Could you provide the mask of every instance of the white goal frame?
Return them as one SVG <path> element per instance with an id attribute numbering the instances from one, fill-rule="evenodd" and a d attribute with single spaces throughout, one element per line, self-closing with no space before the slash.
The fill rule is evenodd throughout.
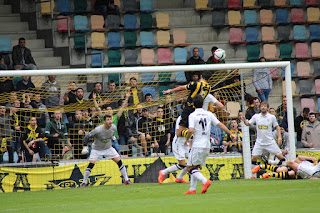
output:
<path id="1" fill-rule="evenodd" d="M 293 109 L 292 89 L 291 82 L 291 72 L 290 61 L 283 61 L 279 62 L 267 62 L 245 63 L 216 64 L 194 65 L 181 65 L 159 66 L 122 67 L 106 68 L 85 68 L 63 69 L 34 70 L 0 71 L 0 77 L 7 76 L 33 76 L 46 75 L 44 76 L 53 75 L 75 75 L 98 74 L 142 73 L 159 72 L 193 71 L 212 70 L 220 70 L 239 69 L 241 73 L 241 69 L 270 68 L 285 68 L 285 79 L 287 103 L 288 123 L 288 128 L 290 147 L 289 160 L 294 160 L 296 155 L 294 126 Z M 243 152 L 244 174 L 245 178 L 247 179 L 251 178 L 251 158 L 250 145 L 249 128 L 242 124 L 243 140 Z M 244 106 L 244 101 L 242 98 L 242 106 Z"/>

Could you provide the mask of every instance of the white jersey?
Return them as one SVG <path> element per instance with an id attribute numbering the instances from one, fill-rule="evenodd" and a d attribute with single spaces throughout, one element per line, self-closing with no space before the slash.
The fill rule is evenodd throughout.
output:
<path id="1" fill-rule="evenodd" d="M 197 108 L 194 112 L 189 115 L 189 128 L 194 128 L 194 134 L 193 138 L 192 147 L 205 148 L 210 148 L 210 141 L 211 125 L 215 126 L 221 122 L 210 112 L 201 108 Z"/>
<path id="2" fill-rule="evenodd" d="M 204 100 L 203 105 L 203 107 L 201 107 L 205 110 L 209 110 L 208 109 L 210 102 L 211 104 L 215 104 L 217 101 L 217 100 L 212 94 L 208 94 Z"/>
<path id="3" fill-rule="evenodd" d="M 250 120 L 249 121 L 250 124 L 255 124 L 257 133 L 256 144 L 261 144 L 266 145 L 275 143 L 275 142 L 273 135 L 273 131 L 272 133 L 273 127 L 279 126 L 276 118 L 274 115 L 268 113 L 264 116 L 260 113 L 258 114 L 254 114 Z"/>
<path id="4" fill-rule="evenodd" d="M 187 140 L 186 139 L 185 137 L 177 137 L 176 133 L 173 139 L 173 140 L 175 143 L 179 143 L 180 145 L 180 143 L 185 144 L 183 143 Z M 180 129 L 179 128 L 179 124 L 181 120 L 181 116 L 179 116 L 176 121 L 175 131 L 176 130 Z"/>

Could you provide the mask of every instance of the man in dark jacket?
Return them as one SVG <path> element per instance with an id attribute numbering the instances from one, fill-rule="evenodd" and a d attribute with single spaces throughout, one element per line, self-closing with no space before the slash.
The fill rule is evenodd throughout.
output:
<path id="1" fill-rule="evenodd" d="M 187 65 L 206 64 L 205 63 L 205 61 L 200 57 L 200 53 L 199 48 L 195 47 L 192 52 L 193 52 L 193 56 L 189 59 L 188 58 Z M 200 79 L 200 71 L 195 71 L 191 72 L 185 72 L 185 75 L 187 82 L 196 81 L 199 79 Z M 193 75 L 197 75 L 198 77 L 198 79 L 192 79 Z"/>
<path id="2" fill-rule="evenodd" d="M 35 88 L 35 86 L 32 82 L 30 76 L 22 76 L 22 80 L 21 80 L 17 82 L 17 86 L 16 87 L 17 91 L 24 90 L 28 90 L 30 88 Z"/>
<path id="3" fill-rule="evenodd" d="M 19 40 L 19 44 L 13 47 L 12 53 L 12 57 L 14 69 L 19 70 L 25 69 L 26 70 L 36 70 L 37 68 L 36 64 L 31 54 L 31 53 L 30 49 L 26 48 L 25 45 L 25 40 L 24 38 L 20 38 Z"/>
<path id="4" fill-rule="evenodd" d="M 104 18 L 106 18 L 107 14 L 120 15 L 119 11 L 119 7 L 118 6 L 114 4 L 114 0 L 96 0 L 94 7 L 95 11 L 100 12 L 103 14 Z"/>

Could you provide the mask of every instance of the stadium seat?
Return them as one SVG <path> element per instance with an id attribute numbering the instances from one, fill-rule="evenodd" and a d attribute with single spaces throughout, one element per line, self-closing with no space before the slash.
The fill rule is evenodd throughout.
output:
<path id="1" fill-rule="evenodd" d="M 101 15 L 92 15 L 91 18 L 91 29 L 94 31 L 107 31 L 109 30 L 103 27 L 105 23 L 104 17 Z"/>
<path id="2" fill-rule="evenodd" d="M 171 72 L 161 72 L 159 73 L 158 74 L 158 81 L 161 82 L 170 82 L 171 80 Z"/>
<path id="3" fill-rule="evenodd" d="M 301 110 L 302 112 L 304 108 L 309 108 L 310 110 L 310 112 L 314 112 L 315 104 L 314 99 L 312 98 L 301 98 Z"/>
<path id="4" fill-rule="evenodd" d="M 0 53 L 11 53 L 11 51 L 12 41 L 10 37 L 8 37 L 0 36 Z"/>
<path id="5" fill-rule="evenodd" d="M 320 79 L 315 79 L 315 84 L 316 94 L 320 94 Z M 319 105 L 319 107 L 320 107 L 320 106 Z"/>
<path id="6" fill-rule="evenodd" d="M 108 36 L 108 46 L 111 48 L 116 48 L 114 49 L 121 48 L 123 47 L 120 45 L 121 41 L 121 34 L 117 32 L 109 32 L 107 38 Z"/>
<path id="7" fill-rule="evenodd" d="M 186 48 L 175 48 L 174 51 L 174 62 L 178 64 L 185 64 L 187 60 L 188 55 L 187 50 Z"/>
<path id="8" fill-rule="evenodd" d="M 310 25 L 309 27 L 310 39 L 311 41 L 320 40 L 320 25 Z"/>
<path id="9" fill-rule="evenodd" d="M 124 17 L 124 29 L 127 30 L 137 30 L 140 29 L 136 27 L 137 23 L 137 19 L 136 15 L 130 14 L 125 14 Z"/>
<path id="10" fill-rule="evenodd" d="M 120 65 L 121 57 L 121 52 L 118 50 L 108 50 L 108 65 L 111 66 L 118 66 Z"/>
<path id="11" fill-rule="evenodd" d="M 198 10 L 208 10 L 209 8 L 208 6 L 209 0 L 195 0 L 195 9 Z"/>
<path id="12" fill-rule="evenodd" d="M 288 24 L 288 10 L 286 9 L 276 9 L 276 23 L 281 24 Z"/>
<path id="13" fill-rule="evenodd" d="M 306 39 L 307 32 L 306 29 L 305 25 L 294 25 L 293 28 L 293 37 L 295 41 L 305 41 Z"/>
<path id="14" fill-rule="evenodd" d="M 137 1 L 135 0 L 126 0 L 122 1 L 123 3 L 123 10 L 127 12 L 134 12 L 139 11 L 138 8 Z"/>
<path id="15" fill-rule="evenodd" d="M 309 52 L 308 43 L 297 43 L 296 42 L 295 47 L 296 58 L 302 59 L 306 59 L 309 58 Z"/>
<path id="16" fill-rule="evenodd" d="M 127 47 L 135 47 L 137 46 L 136 42 L 137 44 L 137 36 L 136 32 L 124 32 L 124 46 Z"/>
<path id="17" fill-rule="evenodd" d="M 156 23 L 158 28 L 163 29 L 169 29 L 173 27 L 169 27 L 170 20 L 169 15 L 168 13 L 157 13 L 156 16 Z"/>
<path id="18" fill-rule="evenodd" d="M 57 1 L 58 5 L 58 12 L 61 14 L 70 14 L 71 12 L 71 1 L 69 0 L 59 0 Z"/>
<path id="19" fill-rule="evenodd" d="M 105 59 L 105 55 L 103 51 L 101 51 L 93 50 L 91 53 L 91 66 L 94 67 L 103 67 L 103 62 Z M 102 62 L 101 59 L 101 53 L 102 55 Z"/>
<path id="20" fill-rule="evenodd" d="M 290 61 L 291 75 L 292 76 L 296 76 L 294 74 L 295 68 L 293 63 L 291 62 Z M 285 77 L 285 70 L 283 67 L 282 70 L 281 76 L 284 77 Z"/>
<path id="21" fill-rule="evenodd" d="M 259 34 L 258 28 L 251 27 L 247 27 L 246 30 L 246 41 L 250 43 L 255 43 L 262 42 L 258 40 Z"/>
<path id="22" fill-rule="evenodd" d="M 105 39 L 105 34 L 100 32 L 93 32 L 91 35 L 91 47 L 94 49 L 107 49 L 107 46 L 104 45 L 106 38 Z"/>
<path id="23" fill-rule="evenodd" d="M 292 6 L 299 7 L 303 7 L 304 6 L 302 0 L 290 0 L 289 4 Z"/>
<path id="24" fill-rule="evenodd" d="M 107 28 L 109 29 L 116 30 L 120 30 L 120 26 L 121 22 L 120 20 L 120 16 L 116 15 L 108 15 L 107 18 Z"/>
<path id="25" fill-rule="evenodd" d="M 199 55 L 202 59 L 204 56 L 204 52 L 203 48 L 199 47 L 191 47 L 190 52 L 191 57 L 193 57 L 193 50 L 194 48 L 198 48 L 200 53 Z"/>
<path id="26" fill-rule="evenodd" d="M 260 57 L 260 49 L 259 45 L 247 45 L 247 60 L 250 61 L 258 61 Z"/>
<path id="27" fill-rule="evenodd" d="M 171 50 L 168 48 L 159 48 L 157 49 L 158 63 L 163 64 L 167 64 L 171 63 Z"/>
<path id="28" fill-rule="evenodd" d="M 280 56 L 279 57 L 283 59 L 291 59 L 292 57 L 292 46 L 289 42 L 288 44 L 286 43 L 280 43 L 279 48 L 280 52 Z"/>
<path id="29" fill-rule="evenodd" d="M 270 7 L 274 6 L 273 5 L 273 1 L 269 0 L 257 0 L 258 7 L 259 6 L 263 8 Z"/>
<path id="30" fill-rule="evenodd" d="M 228 0 L 228 8 L 231 9 L 239 9 L 243 7 L 240 5 L 240 0 Z"/>
<path id="31" fill-rule="evenodd" d="M 155 81 L 155 76 L 157 75 L 153 72 L 151 73 L 141 73 L 141 82 L 151 82 Z"/>
<path id="32" fill-rule="evenodd" d="M 188 44 L 186 43 L 187 37 L 186 32 L 183 30 L 173 30 L 173 44 L 176 46 L 188 46 L 192 44 Z"/>
<path id="33" fill-rule="evenodd" d="M 227 1 L 223 0 L 213 0 L 209 1 L 209 2 L 208 6 L 215 9 L 222 9 L 227 8 L 227 4 L 226 6 Z"/>
<path id="34" fill-rule="evenodd" d="M 225 12 L 223 11 L 213 11 L 212 14 L 212 26 L 216 27 L 225 26 Z"/>
<path id="35" fill-rule="evenodd" d="M 261 24 L 257 22 L 257 14 L 256 10 L 244 10 L 244 23 L 247 25 L 258 25 Z"/>
<path id="36" fill-rule="evenodd" d="M 182 71 L 183 72 L 175 72 L 175 81 L 178 83 L 186 83 L 187 81 L 185 75 L 186 74 Z"/>
<path id="37" fill-rule="evenodd" d="M 271 10 L 262 9 L 261 11 L 260 9 L 260 23 L 264 25 L 268 25 L 272 24 L 270 25 L 274 24 L 273 19 L 273 11 Z"/>
<path id="38" fill-rule="evenodd" d="M 137 65 L 138 54 L 136 49 L 125 49 L 124 52 L 125 61 L 125 65 Z"/>
<path id="39" fill-rule="evenodd" d="M 274 44 L 264 44 L 263 47 L 263 54 L 265 58 L 269 60 L 273 60 L 276 59 L 277 49 L 276 45 Z"/>
<path id="40" fill-rule="evenodd" d="M 304 9 L 300 8 L 292 8 L 291 11 L 291 21 L 294 23 L 305 23 L 305 18 Z"/>
<path id="41" fill-rule="evenodd" d="M 305 61 L 298 61 L 297 64 L 297 75 L 300 77 L 305 77 L 310 76 L 310 63 Z"/>
<path id="42" fill-rule="evenodd" d="M 243 35 L 243 33 L 241 28 L 230 28 L 230 34 L 229 32 L 230 37 L 229 42 L 231 44 L 240 44 L 245 43 L 247 42 L 242 39 Z"/>
<path id="43" fill-rule="evenodd" d="M 146 47 L 156 47 L 158 46 L 154 44 L 154 39 L 153 32 L 149 31 L 148 32 L 146 31 L 141 31 L 140 34 L 140 42 L 141 46 Z"/>
<path id="44" fill-rule="evenodd" d="M 281 40 L 279 41 L 285 42 L 290 40 L 291 26 L 289 25 L 286 25 L 282 26 L 278 26 L 277 29 L 277 33 L 278 37 L 277 40 Z"/>
<path id="45" fill-rule="evenodd" d="M 85 34 L 81 33 L 76 33 L 73 35 L 74 39 L 74 49 L 82 50 L 85 49 L 85 42 L 86 44 L 85 38 Z"/>
<path id="46" fill-rule="evenodd" d="M 303 95 L 307 95 L 312 94 L 313 82 L 312 83 L 313 79 L 300 79 L 299 82 L 299 88 L 300 86 L 299 94 Z"/>
<path id="47" fill-rule="evenodd" d="M 120 80 L 121 76 L 121 74 L 108 74 L 108 79 L 109 81 L 113 80 L 114 81 L 116 85 L 119 85 Z"/>
<path id="48" fill-rule="evenodd" d="M 57 18 L 58 32 L 68 32 L 68 21 L 69 23 L 69 28 L 70 32 L 74 32 L 76 30 L 72 30 L 71 27 L 72 26 L 71 19 L 69 16 L 58 16 Z"/>
<path id="49" fill-rule="evenodd" d="M 239 111 L 241 110 L 240 104 L 239 102 L 229 101 L 226 104 L 226 108 L 227 112 L 229 112 L 230 113 L 228 117 L 231 118 L 238 118 Z"/>
<path id="50" fill-rule="evenodd" d="M 316 58 L 320 58 L 320 43 L 318 42 L 312 42 L 311 45 L 311 49 L 312 57 Z"/>
<path id="51" fill-rule="evenodd" d="M 170 32 L 168 31 L 157 31 L 157 45 L 160 46 L 171 46 L 173 45 L 169 43 L 170 41 Z"/>
<path id="52" fill-rule="evenodd" d="M 143 29 L 152 29 L 153 27 L 153 19 L 151 14 L 143 13 L 141 13 L 140 16 L 140 28 Z"/>
<path id="53" fill-rule="evenodd" d="M 255 9 L 253 8 L 258 8 L 258 6 L 256 6 L 256 0 L 243 0 L 243 7 L 246 8 Z"/>
<path id="54" fill-rule="evenodd" d="M 275 40 L 275 32 L 274 27 L 269 27 L 265 26 L 261 28 L 261 33 L 262 41 L 267 42 L 279 42 L 279 40 Z"/>
<path id="55" fill-rule="evenodd" d="M 87 32 L 91 31 L 88 27 L 88 21 L 87 16 L 77 15 L 75 17 L 74 15 L 74 20 L 75 30 L 78 32 Z"/>
<path id="56" fill-rule="evenodd" d="M 228 11 L 228 24 L 231 26 L 236 26 L 241 24 L 241 15 L 240 11 Z"/>
<path id="57" fill-rule="evenodd" d="M 314 73 L 313 74 L 317 76 L 320 76 L 320 61 L 318 60 L 314 60 L 313 63 L 313 67 Z"/>
<path id="58" fill-rule="evenodd" d="M 318 0 L 306 0 L 305 3 L 307 6 L 319 6 L 319 4 Z"/>
<path id="59" fill-rule="evenodd" d="M 295 81 L 291 81 L 292 93 L 292 95 L 296 95 L 296 85 Z M 286 94 L 286 85 L 285 81 L 282 81 L 282 91 L 284 97 Z"/>
<path id="60" fill-rule="evenodd" d="M 50 4 L 49 0 L 41 0 L 41 5 L 40 3 L 41 10 L 41 14 L 44 15 L 51 15 L 51 7 L 52 5 L 53 10 L 55 8 L 55 4 L 54 0 L 51 0 L 51 5 Z M 55 12 L 53 12 L 53 14 L 58 14 Z"/>
<path id="61" fill-rule="evenodd" d="M 287 0 L 274 0 L 274 6 L 277 7 L 287 7 L 290 6 L 286 4 L 287 2 Z"/>
<path id="62" fill-rule="evenodd" d="M 142 86 L 142 91 L 144 95 L 148 94 L 149 92 L 151 94 L 153 98 L 155 98 L 157 93 L 156 94 L 156 90 L 155 87 L 151 86 L 144 86 L 143 88 Z"/>
<path id="63" fill-rule="evenodd" d="M 74 11 L 77 13 L 85 13 L 87 9 L 87 0 L 74 0 Z"/>
<path id="64" fill-rule="evenodd" d="M 279 73 L 279 69 L 277 68 L 269 68 L 272 78 L 273 79 L 275 79 L 281 76 L 278 75 L 280 75 Z"/>
<path id="65" fill-rule="evenodd" d="M 313 7 L 309 7 L 308 9 L 307 7 L 307 21 L 312 23 L 315 22 L 319 22 L 320 12 L 319 8 L 317 7 L 318 8 Z"/>
<path id="66" fill-rule="evenodd" d="M 143 12 L 148 12 L 152 13 L 150 12 L 155 12 L 155 10 L 153 10 L 153 0 L 140 0 L 140 11 Z"/>
<path id="67" fill-rule="evenodd" d="M 154 58 L 155 54 L 153 49 L 141 49 L 141 63 L 145 65 L 154 64 Z"/>
<path id="68" fill-rule="evenodd" d="M 164 91 L 172 88 L 169 86 L 164 85 L 160 85 L 158 88 L 159 96 L 160 98 L 166 95 L 163 94 L 163 90 Z"/>

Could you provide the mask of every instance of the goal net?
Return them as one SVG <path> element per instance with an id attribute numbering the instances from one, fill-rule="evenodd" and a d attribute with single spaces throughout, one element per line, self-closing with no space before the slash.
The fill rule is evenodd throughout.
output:
<path id="1" fill-rule="evenodd" d="M 212 180 L 251 178 L 251 158 L 250 154 L 255 138 L 255 131 L 237 121 L 239 110 L 246 112 L 254 98 L 258 96 L 255 83 L 266 76 L 254 77 L 253 70 L 259 68 L 269 68 L 272 81 L 272 89 L 268 100 L 270 107 L 276 110 L 281 106 L 283 95 L 287 97 L 287 130 L 289 134 L 290 159 L 295 158 L 295 146 L 290 62 L 262 62 L 254 63 L 203 65 L 189 65 L 103 68 L 87 69 L 40 70 L 24 71 L 5 71 L 0 73 L 2 90 L 0 97 L 1 109 L 1 142 L 0 159 L 3 163 L 0 168 L 0 192 L 78 187 L 81 183 L 88 161 L 88 154 L 82 154 L 84 135 L 103 123 L 103 116 L 108 114 L 113 116 L 113 121 L 118 130 L 112 143 L 114 147 L 121 156 L 131 182 L 157 182 L 159 170 L 177 163 L 172 151 L 172 141 L 175 134 L 175 121 L 183 109 L 188 92 L 182 91 L 168 95 L 163 95 L 163 91 L 188 83 L 186 77 L 197 79 L 202 70 L 209 70 L 213 73 L 209 81 L 214 96 L 226 106 L 223 110 L 209 104 L 208 110 L 214 112 L 218 119 L 230 128 L 238 129 L 241 133 L 234 144 L 229 142 L 224 132 L 214 126 L 211 130 L 211 151 L 207 161 L 207 166 L 201 169 L 202 173 Z M 93 186 L 124 183 L 116 163 L 102 157 L 94 168 L 89 178 L 89 184 Z M 174 182 L 180 171 L 176 171 L 166 177 L 165 182 Z M 40 132 L 32 131 L 35 122 Z M 30 143 L 36 138 L 41 138 L 36 142 Z M 189 176 L 185 175 L 184 179 L 189 181 Z M 282 115 L 281 108 L 277 113 Z M 91 145 L 92 141 L 89 145 L 89 154 Z"/>

